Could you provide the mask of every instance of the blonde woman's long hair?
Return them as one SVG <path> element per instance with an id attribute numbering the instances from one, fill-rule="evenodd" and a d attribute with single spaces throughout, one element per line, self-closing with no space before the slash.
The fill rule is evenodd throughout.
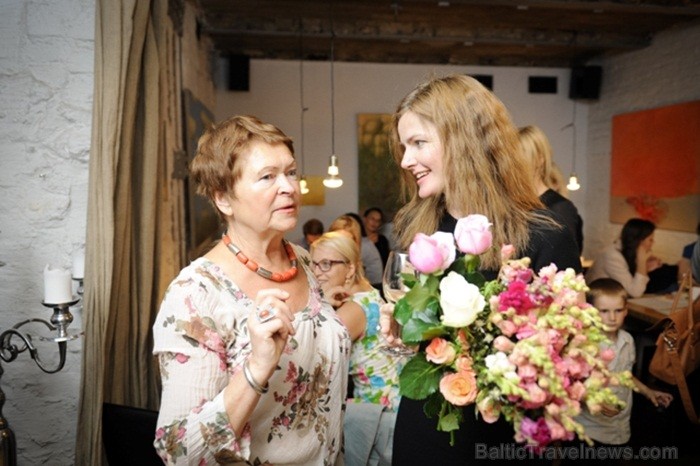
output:
<path id="1" fill-rule="evenodd" d="M 556 191 L 563 196 L 568 197 L 568 191 L 565 186 L 563 176 L 553 160 L 553 153 L 551 145 L 546 135 L 539 127 L 533 125 L 529 125 L 519 129 L 518 133 L 524 155 L 531 163 L 536 177 L 548 188 Z"/>
<path id="2" fill-rule="evenodd" d="M 402 248 L 407 248 L 418 232 L 431 234 L 437 230 L 440 220 L 449 208 L 463 216 L 470 214 L 484 214 L 493 224 L 494 247 L 482 257 L 482 268 L 496 270 L 500 265 L 500 245 L 513 244 L 519 254 L 524 251 L 529 241 L 529 223 L 548 223 L 547 218 L 535 210 L 544 208 L 536 193 L 529 165 L 521 153 L 517 131 L 505 107 L 498 98 L 474 79 L 465 75 L 450 75 L 445 77 L 431 79 L 419 85 L 400 102 L 392 120 L 391 144 L 395 161 L 400 165 L 404 151 L 399 139 L 398 122 L 403 115 L 410 111 L 436 127 L 443 149 L 443 167 L 449 167 L 445 172 L 445 193 L 420 199 L 414 175 L 402 169 L 402 189 L 408 202 L 396 215 L 394 221 L 398 241 Z"/>

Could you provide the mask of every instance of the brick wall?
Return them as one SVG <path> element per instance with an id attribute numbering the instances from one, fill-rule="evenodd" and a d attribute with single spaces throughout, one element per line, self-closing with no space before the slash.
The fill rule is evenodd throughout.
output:
<path id="1" fill-rule="evenodd" d="M 0 329 L 4 330 L 26 319 L 39 317 L 49 319 L 51 310 L 43 306 L 43 269 L 46 263 L 70 269 L 72 253 L 85 243 L 88 166 L 91 123 L 95 8 L 94 0 L 3 0 L 0 4 L 0 188 L 0 262 Z M 80 376 L 82 339 L 69 343 L 67 361 L 63 371 L 52 375 L 43 373 L 25 352 L 11 363 L 3 363 L 4 374 L 0 382 L 7 398 L 3 413 L 16 435 L 20 464 L 73 465 Z M 37 341 L 42 359 L 49 366 L 53 366 L 57 354 L 56 345 Z M 74 308 L 73 331 L 81 328 L 81 312 Z M 31 327 L 35 335 L 49 331 L 44 326 Z"/>
<path id="2" fill-rule="evenodd" d="M 586 207 L 587 216 L 585 220 L 586 257 L 594 257 L 595 253 L 616 238 L 622 225 L 609 223 L 610 168 L 611 134 L 612 117 L 617 114 L 646 109 L 700 99 L 700 22 L 691 26 L 663 32 L 655 36 L 651 46 L 645 49 L 609 58 L 602 61 L 603 79 L 600 100 L 589 108 L 587 166 Z M 656 233 L 654 251 L 668 262 L 675 263 L 679 260 L 683 245 L 696 240 L 696 234 L 658 229 Z M 700 217 L 700 212 L 687 212 L 694 220 Z"/>

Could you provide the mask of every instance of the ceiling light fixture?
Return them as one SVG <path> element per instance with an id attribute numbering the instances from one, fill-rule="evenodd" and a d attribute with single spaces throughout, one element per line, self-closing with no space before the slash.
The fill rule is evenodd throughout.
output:
<path id="1" fill-rule="evenodd" d="M 330 157 L 328 169 L 328 175 L 323 181 L 324 186 L 333 189 L 341 187 L 343 183 L 343 181 L 339 174 L 338 159 L 337 155 L 335 153 L 335 119 L 334 96 L 334 47 L 335 35 L 333 25 L 333 1 L 330 5 L 331 13 L 331 44 L 330 67 L 331 99 L 331 118 L 332 132 L 331 136 L 332 140 L 332 154 Z"/>
<path id="2" fill-rule="evenodd" d="M 576 142 L 577 137 L 576 132 L 576 103 L 574 100 L 573 109 L 573 114 L 572 123 L 568 125 L 561 129 L 572 127 L 573 133 L 573 141 L 572 145 L 573 149 L 572 162 L 572 168 L 567 186 L 566 186 L 568 190 L 573 191 L 578 191 L 581 187 L 575 172 L 576 164 Z"/>
<path id="3" fill-rule="evenodd" d="M 301 195 L 307 194 L 309 190 L 304 173 L 304 132 L 305 126 L 304 124 L 305 112 L 309 109 L 304 106 L 304 91 L 303 58 L 304 60 L 303 51 L 303 21 L 300 19 L 300 34 L 299 38 L 300 60 L 299 66 L 300 70 L 300 96 L 301 118 L 301 127 L 300 150 L 301 167 L 300 188 Z"/>

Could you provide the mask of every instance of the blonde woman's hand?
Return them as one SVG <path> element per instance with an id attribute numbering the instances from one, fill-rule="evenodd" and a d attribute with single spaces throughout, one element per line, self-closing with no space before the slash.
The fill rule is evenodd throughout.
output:
<path id="1" fill-rule="evenodd" d="M 386 303 L 380 307 L 380 317 L 379 322 L 380 328 L 380 332 L 389 346 L 398 346 L 403 344 L 399 336 L 400 328 L 398 322 L 393 318 L 394 304 Z"/>
<path id="2" fill-rule="evenodd" d="M 259 291 L 255 299 L 255 307 L 249 314 L 247 324 L 250 337 L 251 353 L 248 360 L 248 365 L 256 380 L 262 383 L 270 378 L 276 367 L 290 335 L 294 335 L 295 331 L 293 323 L 295 317 L 285 301 L 289 298 L 289 293 L 280 289 L 264 289 Z"/>

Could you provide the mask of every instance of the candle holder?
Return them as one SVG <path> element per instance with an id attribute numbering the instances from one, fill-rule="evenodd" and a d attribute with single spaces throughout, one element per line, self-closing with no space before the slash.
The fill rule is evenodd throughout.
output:
<path id="1" fill-rule="evenodd" d="M 85 279 L 83 278 L 72 277 L 72 280 L 78 282 L 78 286 L 76 292 L 79 296 L 79 300 L 80 298 L 81 300 L 84 293 L 83 281 Z"/>
<path id="2" fill-rule="evenodd" d="M 73 320 L 70 307 L 78 303 L 80 298 L 75 297 L 71 301 L 64 303 L 51 303 L 41 302 L 44 306 L 52 308 L 54 312 L 49 321 L 42 319 L 34 318 L 23 321 L 4 331 L 0 335 L 0 356 L 4 362 L 12 362 L 23 352 L 28 351 L 30 356 L 43 372 L 50 374 L 60 371 L 64 366 L 66 359 L 66 350 L 67 342 L 79 337 L 79 333 L 69 333 L 67 329 Z M 59 362 L 53 369 L 44 365 L 39 356 L 38 351 L 32 340 L 32 336 L 19 330 L 28 323 L 41 323 L 57 334 L 50 336 L 39 336 L 42 340 L 55 342 L 58 344 Z M 16 466 L 16 443 L 14 434 L 2 413 L 5 400 L 5 395 L 0 385 L 0 466 Z M 0 363 L 0 381 L 5 371 Z M 15 338 L 20 340 L 19 345 L 15 344 Z"/>

